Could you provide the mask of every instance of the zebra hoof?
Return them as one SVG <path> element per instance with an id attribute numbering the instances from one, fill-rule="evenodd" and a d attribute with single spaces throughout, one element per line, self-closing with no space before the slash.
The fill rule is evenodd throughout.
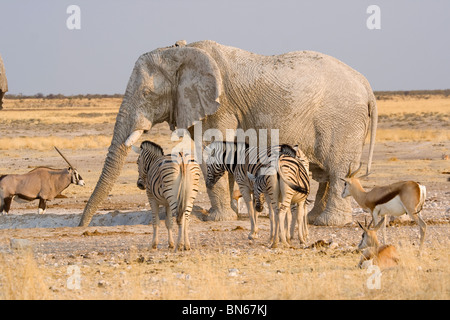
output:
<path id="1" fill-rule="evenodd" d="M 248 235 L 248 238 L 249 240 L 253 240 L 258 239 L 258 234 L 256 233 L 251 233 Z"/>

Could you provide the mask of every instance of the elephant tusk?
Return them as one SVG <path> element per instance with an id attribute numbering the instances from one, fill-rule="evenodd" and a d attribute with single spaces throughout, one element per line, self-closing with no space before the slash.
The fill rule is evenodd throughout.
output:
<path id="1" fill-rule="evenodd" d="M 143 133 L 144 130 L 137 130 L 132 132 L 125 142 L 125 146 L 127 147 L 131 147 L 140 137 Z"/>

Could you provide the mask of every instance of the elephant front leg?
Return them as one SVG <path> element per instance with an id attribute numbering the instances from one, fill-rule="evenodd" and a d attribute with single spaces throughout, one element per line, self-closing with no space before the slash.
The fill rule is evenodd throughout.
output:
<path id="1" fill-rule="evenodd" d="M 210 200 L 211 206 L 207 219 L 214 221 L 225 221 L 236 220 L 238 216 L 235 211 L 231 208 L 230 203 L 231 196 L 229 193 L 229 186 L 226 185 L 224 177 L 228 174 L 227 173 L 211 188 L 207 188 L 207 193 Z M 202 164 L 201 166 L 203 177 L 207 177 L 206 164 Z"/>

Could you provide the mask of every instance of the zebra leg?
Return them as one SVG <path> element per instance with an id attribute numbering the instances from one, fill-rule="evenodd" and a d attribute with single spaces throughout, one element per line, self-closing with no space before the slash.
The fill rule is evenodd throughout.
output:
<path id="1" fill-rule="evenodd" d="M 286 240 L 289 245 L 291 244 L 291 236 L 290 229 L 292 228 L 292 224 L 293 224 L 295 229 L 295 221 L 292 217 L 291 205 L 287 206 L 286 215 L 286 225 L 285 223 L 286 229 Z"/>
<path id="2" fill-rule="evenodd" d="M 176 205 L 175 208 L 175 212 L 171 211 L 169 206 L 166 206 L 166 211 L 165 224 L 168 231 L 168 248 L 172 249 L 173 247 L 174 249 L 174 242 L 172 230 L 172 225 L 173 217 L 174 213 L 176 216 Z"/>
<path id="3" fill-rule="evenodd" d="M 271 248 L 277 248 L 278 246 L 280 235 L 280 221 L 279 216 L 280 212 L 280 209 L 277 205 L 275 212 L 275 228 L 272 245 L 271 244 Z"/>
<path id="4" fill-rule="evenodd" d="M 245 202 L 248 210 L 251 226 L 251 230 L 248 236 L 249 241 L 250 240 L 257 239 L 258 237 L 257 231 L 258 233 L 258 231 L 256 218 L 257 214 L 254 209 L 252 197 L 250 191 L 246 188 L 240 188 L 241 195 Z"/>
<path id="5" fill-rule="evenodd" d="M 185 240 L 184 249 L 186 250 L 190 250 L 191 248 L 189 238 L 188 228 L 189 226 L 189 219 L 190 215 L 189 212 L 186 212 L 184 216 L 184 223 L 183 221 L 184 227 L 184 242 Z"/>
<path id="6" fill-rule="evenodd" d="M 308 235 L 307 224 L 306 201 L 303 201 L 297 204 L 297 208 L 298 214 L 297 213 L 298 229 L 298 235 L 300 243 L 300 244 L 304 244 L 306 243 L 307 235 Z"/>
<path id="7" fill-rule="evenodd" d="M 286 205 L 282 204 L 280 204 L 280 208 L 278 216 L 279 222 L 280 242 L 281 240 L 282 244 L 287 246 L 289 245 L 287 242 L 286 238 L 285 221 L 287 211 L 288 207 Z"/>
<path id="8" fill-rule="evenodd" d="M 159 242 L 158 232 L 159 224 L 159 205 L 155 202 L 157 201 L 151 200 L 149 198 L 150 206 L 151 204 L 152 218 L 153 231 L 152 248 L 156 249 Z"/>
<path id="9" fill-rule="evenodd" d="M 275 233 L 275 224 L 276 224 L 275 220 L 276 202 L 274 203 L 271 202 L 273 201 L 269 201 L 269 198 L 267 194 L 266 196 L 266 202 L 268 207 L 269 213 L 270 227 L 270 231 L 269 242 L 273 242 L 274 237 Z"/>
<path id="10" fill-rule="evenodd" d="M 290 206 L 292 218 L 292 221 L 290 225 L 290 238 L 291 240 L 294 239 L 295 230 L 296 224 L 298 224 L 300 228 L 301 225 L 299 219 L 299 206 L 297 203 L 296 205 L 292 205 Z M 292 207 L 294 207 L 294 210 L 292 210 Z"/>

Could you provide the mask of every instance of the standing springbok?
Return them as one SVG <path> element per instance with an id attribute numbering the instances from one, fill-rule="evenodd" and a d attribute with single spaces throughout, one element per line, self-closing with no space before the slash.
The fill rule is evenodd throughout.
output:
<path id="1" fill-rule="evenodd" d="M 420 214 L 423 208 L 426 196 L 426 187 L 414 181 L 406 181 L 398 182 L 385 186 L 374 187 L 371 191 L 367 192 L 362 187 L 358 177 L 357 179 L 355 176 L 361 168 L 361 164 L 358 169 L 352 173 L 350 168 L 347 176 L 343 179 L 345 183 L 342 197 L 347 197 L 351 195 L 362 208 L 370 211 L 372 215 L 374 224 L 377 224 L 378 217 L 387 215 L 400 216 L 406 213 L 419 225 L 420 231 L 420 248 L 422 248 L 426 231 L 426 224 Z M 386 242 L 386 220 L 384 220 L 383 237 L 384 244 Z"/>
<path id="2" fill-rule="evenodd" d="M 363 226 L 358 222 L 359 225 L 363 231 L 362 239 L 358 247 L 359 250 L 364 250 L 361 257 L 358 267 L 362 268 L 365 261 L 373 260 L 372 261 L 373 264 L 378 266 L 381 268 L 388 268 L 397 265 L 399 260 L 395 246 L 389 245 L 384 245 L 380 246 L 376 233 L 381 226 L 386 221 L 384 216 L 381 221 L 371 230 L 370 227 L 373 222 L 373 219 L 368 227 L 367 225 Z"/>
<path id="3" fill-rule="evenodd" d="M 68 164 L 70 168 L 60 169 L 54 169 L 46 167 L 38 167 L 25 174 L 11 174 L 0 176 L 0 213 L 8 213 L 10 209 L 12 200 L 16 197 L 24 201 L 31 201 L 39 198 L 39 203 L 38 214 L 45 213 L 47 200 L 52 200 L 59 195 L 72 183 L 80 186 L 84 186 L 84 181 L 77 171 L 68 161 L 56 147 L 55 148 L 58 152 Z"/>

